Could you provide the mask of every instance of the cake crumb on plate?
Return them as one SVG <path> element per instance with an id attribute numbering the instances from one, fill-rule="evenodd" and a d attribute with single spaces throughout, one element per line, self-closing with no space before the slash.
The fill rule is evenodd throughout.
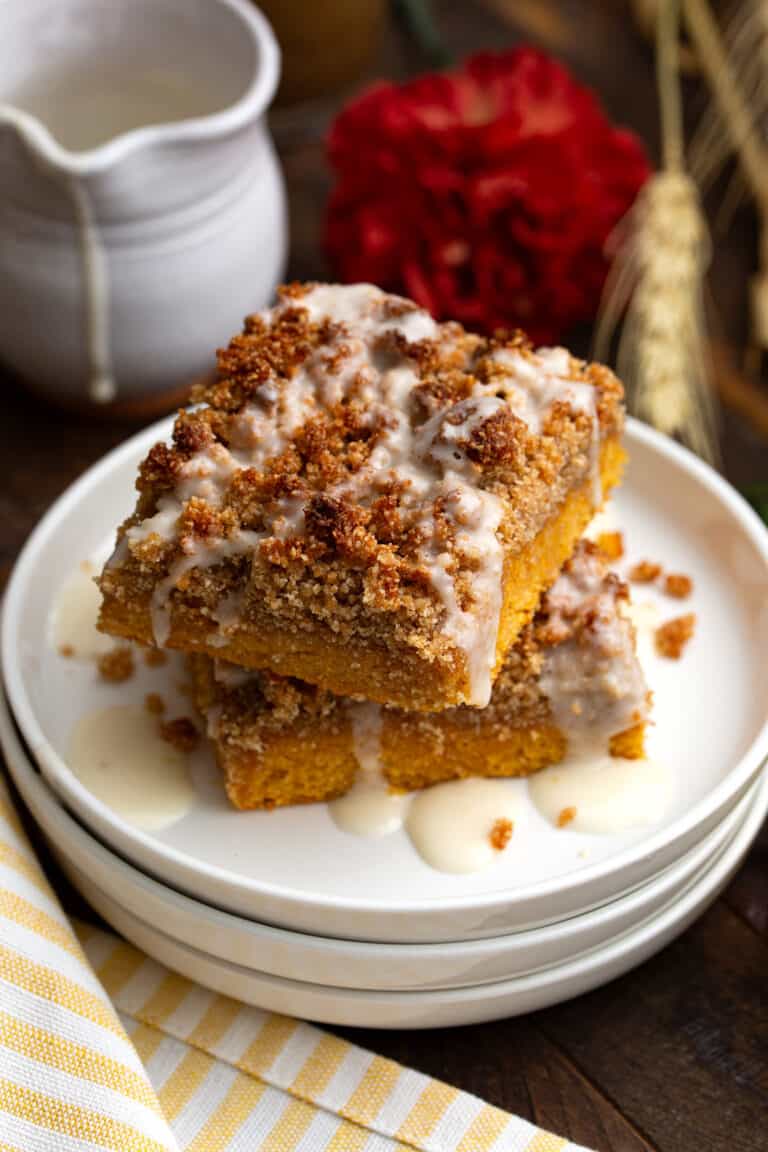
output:
<path id="1" fill-rule="evenodd" d="M 163 739 L 182 752 L 188 753 L 194 750 L 200 740 L 200 733 L 190 717 L 179 717 L 173 720 L 162 723 L 160 729 L 160 734 Z"/>
<path id="2" fill-rule="evenodd" d="M 599 534 L 596 541 L 598 549 L 603 557 L 608 560 L 616 560 L 621 559 L 624 554 L 624 545 L 623 536 L 620 531 L 612 531 Z"/>
<path id="3" fill-rule="evenodd" d="M 101 678 L 110 683 L 122 683 L 130 679 L 134 672 L 134 654 L 131 648 L 124 646 L 120 646 L 100 656 L 98 660 L 98 671 Z"/>
<path id="4" fill-rule="evenodd" d="M 693 580 L 688 576 L 681 573 L 670 573 L 666 575 L 664 582 L 664 591 L 668 596 L 678 599 L 683 599 L 687 598 L 691 595 L 693 588 Z"/>
<path id="5" fill-rule="evenodd" d="M 492 847 L 497 851 L 503 851 L 507 846 L 511 838 L 513 831 L 513 822 L 505 818 L 498 818 L 492 826 L 489 836 L 489 840 Z"/>
<path id="6" fill-rule="evenodd" d="M 671 619 L 655 630 L 655 644 L 657 652 L 663 657 L 676 660 L 681 658 L 687 644 L 693 636 L 696 619 L 695 614 L 688 614 Z"/>
<path id="7" fill-rule="evenodd" d="M 145 648 L 143 655 L 144 663 L 149 667 L 159 667 L 164 666 L 167 662 L 167 654 L 161 649 L 153 646 Z"/>
<path id="8" fill-rule="evenodd" d="M 630 570 L 628 575 L 630 580 L 635 583 L 654 583 L 662 573 L 662 568 L 660 564 L 650 561 L 645 560 L 637 563 Z"/>

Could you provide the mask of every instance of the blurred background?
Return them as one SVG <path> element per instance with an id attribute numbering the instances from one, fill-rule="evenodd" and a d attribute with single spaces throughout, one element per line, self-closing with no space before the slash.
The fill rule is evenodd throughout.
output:
<path id="1" fill-rule="evenodd" d="M 637 412 L 709 457 L 768 514 L 768 392 L 765 381 L 768 296 L 763 279 L 768 191 L 764 105 L 768 108 L 768 21 L 761 0 L 661 2 L 668 20 L 659 20 L 659 0 L 265 0 L 261 7 L 274 29 L 282 54 L 282 76 L 267 120 L 285 182 L 288 227 L 284 279 L 368 279 L 413 296 L 438 314 L 482 329 L 521 324 L 542 342 L 564 341 L 584 357 L 597 351 L 623 371 Z M 1 447 L 8 465 L 0 506 L 7 525 L 0 547 L 7 568 L 33 521 L 74 476 L 127 434 L 126 421 L 139 424 L 179 403 L 190 380 L 154 395 L 152 405 L 82 405 L 62 413 L 44 388 L 6 363 Z M 12 225 L 0 202 L 0 251 Z"/>

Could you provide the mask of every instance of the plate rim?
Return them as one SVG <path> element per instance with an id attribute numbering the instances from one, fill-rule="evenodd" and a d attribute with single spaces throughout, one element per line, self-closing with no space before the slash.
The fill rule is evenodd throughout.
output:
<path id="1" fill-rule="evenodd" d="M 486 911 L 496 906 L 545 900 L 549 895 L 582 889 L 643 861 L 687 835 L 746 787 L 768 760 L 768 715 L 739 761 L 716 786 L 683 815 L 645 839 L 609 857 L 566 874 L 530 883 L 507 892 L 496 890 L 456 897 L 438 894 L 407 905 L 383 899 L 372 902 L 359 897 L 324 895 L 246 877 L 216 865 L 203 865 L 185 853 L 120 820 L 119 816 L 86 790 L 45 737 L 27 692 L 16 653 L 14 620 L 19 618 L 19 609 L 38 554 L 61 518 L 97 487 L 103 477 L 158 439 L 168 437 L 175 417 L 169 415 L 134 434 L 91 466 L 58 497 L 31 532 L 14 565 L 5 594 L 0 623 L 2 634 L 2 672 L 11 711 L 43 775 L 58 789 L 87 824 L 89 812 L 159 866 L 165 861 L 192 877 L 208 878 L 224 889 L 233 888 L 252 897 L 262 896 L 287 906 L 311 908 L 314 914 L 331 910 L 338 913 L 413 916 L 435 912 L 459 914 Z M 627 440 L 636 440 L 695 477 L 736 520 L 764 562 L 768 576 L 768 530 L 744 498 L 710 466 L 682 446 L 636 419 L 627 417 Z"/>
<path id="2" fill-rule="evenodd" d="M 645 920 L 614 938 L 581 955 L 544 969 L 503 980 L 457 988 L 414 990 L 365 990 L 310 983 L 246 968 L 234 962 L 221 959 L 169 937 L 160 929 L 143 921 L 93 884 L 103 897 L 150 932 L 155 933 L 174 947 L 221 967 L 233 969 L 235 975 L 250 976 L 274 985 L 281 990 L 322 995 L 331 994 L 353 1005 L 370 998 L 381 1006 L 394 1005 L 402 999 L 403 1005 L 419 1003 L 437 1007 L 469 1003 L 489 997 L 502 998 L 515 992 L 535 990 L 538 982 L 553 978 L 558 981 L 593 973 L 603 964 L 620 962 L 639 948 L 671 930 L 673 934 L 661 947 L 679 933 L 673 931 L 682 924 L 681 932 L 703 913 L 737 869 L 754 841 L 768 812 L 768 773 L 764 773 L 757 785 L 754 804 L 747 811 L 744 822 L 704 875 L 693 878 L 681 894 Z"/>
<path id="3" fill-rule="evenodd" d="M 697 856 L 683 882 L 683 893 L 690 882 L 719 857 L 737 835 L 759 793 L 761 782 L 756 781 L 714 830 L 656 877 L 605 904 L 537 928 L 515 930 L 493 937 L 436 943 L 397 943 L 327 937 L 272 925 L 215 907 L 203 900 L 188 895 L 146 873 L 103 843 L 66 810 L 55 792 L 36 769 L 22 746 L 0 686 L 0 745 L 6 758 L 9 772 L 27 808 L 57 853 L 64 855 L 72 867 L 82 870 L 81 864 L 72 858 L 69 845 L 73 838 L 82 840 L 81 850 L 108 858 L 106 863 L 126 874 L 125 882 L 156 890 L 158 898 L 189 906 L 185 910 L 190 917 L 199 909 L 214 918 L 217 927 L 219 919 L 241 921 L 257 938 L 262 936 L 299 947 L 304 943 L 311 953 L 318 948 L 342 960 L 350 950 L 371 963 L 392 959 L 429 962 L 448 950 L 455 960 L 479 961 L 501 949 L 502 943 L 512 937 L 525 938 L 531 947 L 539 942 L 542 934 L 557 936 L 576 921 L 596 917 L 599 921 L 610 910 L 624 904 L 624 911 L 644 890 L 646 895 L 690 856 Z M 50 806 L 49 822 L 56 822 L 58 835 L 49 832 L 40 820 L 36 809 Z M 121 904 L 120 897 L 104 888 L 103 883 L 94 878 L 93 883 L 107 896 Z M 190 947 L 196 946 L 172 933 L 166 933 L 171 938 Z"/>

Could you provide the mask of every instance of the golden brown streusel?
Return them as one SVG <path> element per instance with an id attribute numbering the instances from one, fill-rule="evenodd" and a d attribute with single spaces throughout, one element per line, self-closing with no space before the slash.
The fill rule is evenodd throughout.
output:
<path id="1" fill-rule="evenodd" d="M 119 646 L 100 656 L 97 663 L 98 671 L 101 678 L 110 683 L 124 683 L 133 676 L 135 668 L 134 661 L 134 653 L 132 649 L 126 646 Z"/>
<path id="2" fill-rule="evenodd" d="M 554 589 L 545 595 L 539 611 L 510 650 L 495 683 L 489 705 L 484 710 L 462 705 L 435 713 L 410 712 L 389 706 L 381 710 L 380 765 L 392 788 L 405 791 L 470 773 L 488 776 L 523 776 L 563 759 L 568 741 L 556 724 L 542 681 L 542 671 L 553 648 L 568 644 L 576 651 L 600 652 L 600 644 L 611 639 L 605 651 L 608 672 L 616 673 L 619 658 L 637 668 L 638 686 L 629 699 L 631 732 L 625 726 L 628 708 L 617 713 L 616 729 L 606 736 L 606 752 L 634 758 L 642 755 L 644 726 L 650 703 L 634 652 L 634 632 L 618 611 L 628 589 L 615 574 L 607 572 L 595 545 L 582 540 L 565 573 L 579 590 L 573 600 Z M 350 760 L 354 771 L 351 714 L 347 700 L 295 679 L 214 662 L 204 656 L 191 657 L 196 703 L 203 715 L 215 717 L 217 755 L 227 777 L 229 795 L 239 807 L 263 806 L 280 773 L 280 803 L 293 803 L 291 788 L 302 782 L 301 798 L 327 798 L 318 792 L 308 797 L 306 787 L 307 746 L 341 769 L 335 780 L 340 783 Z M 617 678 L 612 676 L 613 690 L 603 693 L 601 677 L 593 677 L 597 706 L 609 710 L 615 705 Z"/>
<path id="3" fill-rule="evenodd" d="M 645 560 L 637 563 L 629 570 L 628 576 L 631 582 L 644 584 L 653 583 L 658 579 L 662 572 L 662 566 L 654 562 Z"/>
<path id="4" fill-rule="evenodd" d="M 664 592 L 669 596 L 676 599 L 685 599 L 689 597 L 693 590 L 693 582 L 692 578 L 684 574 L 678 573 L 670 573 L 665 576 L 663 588 Z"/>
<path id="5" fill-rule="evenodd" d="M 371 294 L 363 320 L 326 303 L 340 320 L 315 312 L 306 300 L 319 285 L 291 285 L 281 291 L 277 308 L 246 320 L 245 330 L 218 354 L 218 378 L 195 396 L 204 406 L 178 413 L 171 445 L 155 444 L 140 467 L 137 510 L 119 531 L 119 555 L 102 573 L 102 626 L 109 632 L 217 655 L 326 683 L 315 659 L 323 644 L 338 658 L 324 661 L 328 686 L 349 692 L 341 648 L 370 659 L 368 694 L 379 684 L 380 700 L 407 703 L 425 680 L 434 679 L 434 699 L 418 706 L 439 708 L 469 697 L 470 657 L 447 624 L 458 611 L 481 618 L 486 591 L 478 591 L 478 570 L 499 545 L 509 606 L 497 632 L 506 649 L 531 615 L 540 589 L 551 581 L 592 509 L 596 433 L 606 489 L 616 482 L 621 469 L 622 387 L 609 370 L 557 352 L 559 368 L 546 368 L 520 332 L 485 338 L 467 333 L 457 324 L 437 325 L 407 300 Z M 563 547 L 543 545 L 537 568 L 528 555 L 547 526 L 556 524 Z M 588 404 L 569 402 L 574 386 L 590 392 Z M 489 539 L 493 547 L 474 548 L 473 531 Z M 386 328 L 386 317 L 402 317 L 403 331 Z M 380 660 L 393 670 L 383 688 Z M 493 507 L 492 518 L 466 510 Z M 464 504 L 455 477 L 469 490 Z M 223 603 L 228 626 L 217 618 Z M 285 645 L 276 657 L 275 635 Z"/>
<path id="6" fill-rule="evenodd" d="M 188 753 L 194 750 L 200 739 L 200 732 L 192 720 L 188 717 L 179 717 L 172 720 L 161 723 L 160 728 L 160 737 L 183 753 Z"/>
<path id="7" fill-rule="evenodd" d="M 494 822 L 489 835 L 489 841 L 493 849 L 500 852 L 506 848 L 513 834 L 513 822 L 506 818 L 499 818 Z"/>
<path id="8" fill-rule="evenodd" d="M 656 651 L 663 657 L 675 660 L 680 659 L 687 644 L 693 636 L 696 622 L 696 615 L 691 613 L 669 620 L 656 629 L 654 636 Z"/>
<path id="9" fill-rule="evenodd" d="M 601 554 L 608 560 L 616 560 L 621 559 L 624 554 L 624 545 L 623 536 L 620 531 L 601 533 L 597 538 L 597 546 Z"/>
<path id="10" fill-rule="evenodd" d="M 166 664 L 168 658 L 166 652 L 157 647 L 150 646 L 143 649 L 143 659 L 146 666 L 151 667 L 160 667 Z"/>

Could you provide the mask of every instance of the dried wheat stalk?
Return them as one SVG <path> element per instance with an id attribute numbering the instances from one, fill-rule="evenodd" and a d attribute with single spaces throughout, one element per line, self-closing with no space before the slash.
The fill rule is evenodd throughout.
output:
<path id="1" fill-rule="evenodd" d="M 736 152 L 743 177 L 756 204 L 760 222 L 759 270 L 751 283 L 752 339 L 755 349 L 768 349 L 768 149 L 762 129 L 762 118 L 768 106 L 768 2 L 757 0 L 736 23 L 731 48 L 738 54 L 730 57 L 720 36 L 718 27 L 706 0 L 684 0 L 685 16 L 688 28 L 713 94 L 714 121 L 722 137 L 717 149 L 711 149 L 707 160 L 706 146 L 710 137 L 705 135 L 701 142 L 703 173 L 707 176 L 717 172 L 726 144 Z M 728 203 L 732 202 L 734 185 L 729 191 Z"/>
<path id="2" fill-rule="evenodd" d="M 713 100 L 702 118 L 690 147 L 690 170 L 702 188 L 708 187 L 718 175 L 731 151 L 737 152 L 743 174 L 753 196 L 768 205 L 768 157 L 761 125 L 768 110 L 768 0 L 743 0 L 732 14 L 723 39 L 706 0 L 683 0 L 683 9 L 691 37 L 696 45 L 703 69 L 712 88 Z"/>
<path id="3" fill-rule="evenodd" d="M 631 410 L 667 434 L 677 437 L 710 462 L 718 458 L 712 396 L 704 351 L 705 344 L 702 293 L 703 279 L 709 259 L 709 240 L 696 186 L 684 170 L 682 116 L 677 65 L 679 4 L 674 0 L 659 5 L 657 29 L 657 68 L 663 144 L 663 169 L 646 184 L 632 209 L 608 241 L 615 258 L 605 288 L 595 340 L 595 356 L 605 359 L 621 315 L 625 312 L 616 365 L 626 385 Z"/>

